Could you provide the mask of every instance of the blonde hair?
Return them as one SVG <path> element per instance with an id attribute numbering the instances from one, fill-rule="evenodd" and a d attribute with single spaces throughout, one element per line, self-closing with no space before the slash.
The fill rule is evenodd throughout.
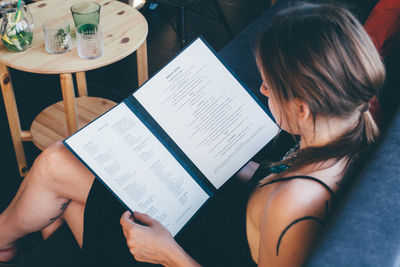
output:
<path id="1" fill-rule="evenodd" d="M 305 101 L 310 108 L 314 121 L 317 115 L 328 117 L 345 118 L 359 109 L 361 115 L 355 126 L 336 140 L 322 147 L 312 147 L 301 150 L 293 157 L 274 164 L 291 164 L 290 172 L 309 164 L 334 159 L 338 160 L 345 157 L 349 158 L 349 162 L 358 156 L 360 152 L 376 140 L 378 133 L 378 129 L 368 110 L 368 102 L 382 86 L 385 78 L 385 69 L 378 53 L 369 37 L 355 17 L 347 10 L 342 7 L 330 4 L 301 3 L 280 12 L 261 36 L 258 43 L 256 57 L 262 73 L 268 83 L 269 88 L 280 106 L 284 107 L 289 100 L 296 98 Z"/>

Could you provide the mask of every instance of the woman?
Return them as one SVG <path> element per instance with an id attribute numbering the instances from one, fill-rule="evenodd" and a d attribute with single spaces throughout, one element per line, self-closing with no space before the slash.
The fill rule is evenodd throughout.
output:
<path id="1" fill-rule="evenodd" d="M 311 249 L 314 241 L 332 209 L 334 196 L 345 186 L 344 174 L 358 157 L 377 138 L 377 129 L 368 111 L 368 101 L 382 85 L 385 76 L 383 65 L 372 43 L 360 24 L 349 12 L 337 6 L 313 4 L 301 4 L 280 12 L 260 38 L 257 53 L 257 62 L 262 78 L 261 92 L 269 98 L 269 107 L 276 121 L 282 129 L 299 137 L 300 142 L 280 161 L 270 164 L 270 175 L 259 168 L 247 186 L 228 192 L 224 192 L 209 203 L 176 240 L 169 233 L 161 224 L 146 215 L 135 212 L 133 216 L 128 212 L 122 213 L 123 209 L 111 195 L 73 155 L 60 144 L 52 145 L 38 157 L 10 205 L 0 216 L 0 262 L 12 259 L 16 255 L 15 241 L 27 233 L 42 229 L 46 237 L 59 225 L 61 218 L 66 221 L 83 251 L 82 266 L 135 266 L 141 262 L 155 263 L 167 266 L 195 266 L 201 265 L 230 266 L 295 266 L 303 263 Z"/>

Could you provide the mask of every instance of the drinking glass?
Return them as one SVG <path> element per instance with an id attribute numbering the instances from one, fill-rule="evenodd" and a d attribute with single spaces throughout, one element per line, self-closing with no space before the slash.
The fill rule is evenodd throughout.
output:
<path id="1" fill-rule="evenodd" d="M 43 24 L 43 29 L 45 45 L 46 51 L 50 53 L 63 53 L 71 50 L 72 43 L 70 32 L 70 26 L 68 22 L 64 20 L 60 21 L 48 21 Z"/>
<path id="2" fill-rule="evenodd" d="M 97 58 L 101 56 L 103 52 L 103 39 L 101 30 L 100 25 L 96 24 L 83 24 L 76 27 L 75 33 L 76 32 L 77 43 L 78 55 L 83 58 L 88 59 L 93 59 Z"/>
<path id="3" fill-rule="evenodd" d="M 97 3 L 96 2 L 92 2 L 84 1 L 85 2 L 80 2 L 73 5 L 72 5 L 70 9 L 73 17 L 74 22 L 76 27 L 83 24 L 99 24 L 101 6 Z"/>

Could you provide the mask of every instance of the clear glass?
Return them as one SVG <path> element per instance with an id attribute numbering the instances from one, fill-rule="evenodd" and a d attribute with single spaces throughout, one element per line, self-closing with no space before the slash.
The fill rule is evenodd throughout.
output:
<path id="1" fill-rule="evenodd" d="M 3 18 L 0 30 L 1 38 L 2 42 L 8 50 L 17 52 L 26 50 L 31 46 L 33 38 L 33 21 L 32 16 L 28 8 L 22 0 L 19 9 L 17 6 L 17 1 L 10 1 L 8 2 L 1 2 L 0 7 L 0 12 Z"/>
<path id="2" fill-rule="evenodd" d="M 101 30 L 100 25 L 96 24 L 82 24 L 77 27 L 75 31 L 76 35 L 78 54 L 81 57 L 87 59 L 94 59 L 100 57 L 103 53 L 103 39 Z"/>
<path id="3" fill-rule="evenodd" d="M 48 21 L 43 24 L 43 29 L 45 45 L 46 51 L 50 53 L 63 53 L 71 50 L 72 42 L 70 32 L 70 26 L 67 21 L 63 20 L 64 21 Z"/>
<path id="4" fill-rule="evenodd" d="M 84 1 L 73 5 L 70 9 L 73 17 L 74 22 L 76 27 L 83 24 L 99 24 L 101 6 L 97 3 L 96 2 L 92 2 Z"/>

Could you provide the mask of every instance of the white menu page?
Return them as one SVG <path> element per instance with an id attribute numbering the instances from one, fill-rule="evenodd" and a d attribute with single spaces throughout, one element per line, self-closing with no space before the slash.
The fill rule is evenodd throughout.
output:
<path id="1" fill-rule="evenodd" d="M 159 141 L 130 110 L 125 104 L 121 103 L 111 110 L 68 139 L 66 143 L 125 204 L 133 211 L 138 211 L 150 215 L 161 223 L 174 235 L 180 230 L 209 197 L 204 191 Z"/>
<path id="2" fill-rule="evenodd" d="M 274 123 L 237 80 L 218 59 L 201 39 L 198 39 L 193 43 L 137 91 L 133 95 L 200 170 L 217 189 L 233 175 L 270 140 L 277 134 L 278 128 Z"/>

